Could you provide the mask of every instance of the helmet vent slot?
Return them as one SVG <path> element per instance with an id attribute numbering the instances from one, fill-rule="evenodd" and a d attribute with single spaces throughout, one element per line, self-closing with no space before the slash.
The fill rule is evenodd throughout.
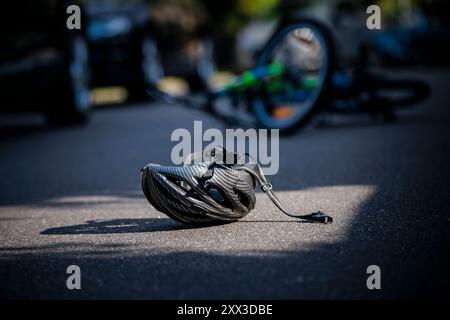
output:
<path id="1" fill-rule="evenodd" d="M 190 191 L 191 189 L 190 185 L 186 182 L 173 176 L 167 175 L 166 177 L 169 181 L 173 183 L 179 187 L 183 190 L 186 191 Z"/>
<path id="2" fill-rule="evenodd" d="M 244 193 L 239 190 L 235 188 L 233 188 L 233 190 L 237 196 L 239 200 L 244 207 L 249 208 L 250 206 L 250 200 Z"/>

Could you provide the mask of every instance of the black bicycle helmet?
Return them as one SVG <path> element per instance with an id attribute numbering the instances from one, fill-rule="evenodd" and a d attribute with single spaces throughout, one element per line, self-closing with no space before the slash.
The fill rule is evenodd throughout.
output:
<path id="1" fill-rule="evenodd" d="M 157 164 L 148 164 L 141 170 L 142 188 L 147 200 L 158 210 L 166 214 L 170 217 L 180 222 L 192 224 L 218 223 L 220 222 L 235 221 L 247 215 L 256 205 L 255 188 L 257 183 L 279 209 L 289 216 L 325 223 L 332 223 L 332 218 L 320 212 L 301 216 L 290 214 L 281 204 L 272 191 L 272 185 L 268 182 L 258 164 L 234 153 L 227 152 L 221 148 L 215 148 L 203 154 L 203 162 L 196 164 L 190 164 L 192 160 L 198 158 L 202 153 L 191 154 L 187 159 L 184 166 L 161 166 Z"/>

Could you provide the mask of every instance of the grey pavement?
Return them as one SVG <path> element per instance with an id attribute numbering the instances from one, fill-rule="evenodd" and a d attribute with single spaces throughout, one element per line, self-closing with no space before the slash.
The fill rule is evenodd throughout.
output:
<path id="1" fill-rule="evenodd" d="M 193 128 L 193 120 L 205 120 L 204 127 L 221 127 L 220 123 L 200 113 L 182 108 L 151 103 L 96 110 L 88 127 L 48 130 L 38 124 L 18 125 L 3 116 L 0 128 L 0 298 L 53 298 L 76 299 L 111 298 L 275 298 L 335 299 L 358 298 L 440 298 L 449 296 L 450 164 L 450 110 L 448 86 L 450 74 L 442 71 L 426 72 L 424 77 L 432 83 L 433 94 L 430 100 L 400 114 L 399 121 L 392 123 L 373 122 L 365 116 L 335 117 L 327 127 L 310 129 L 280 140 L 280 173 L 270 178 L 280 199 L 289 207 L 299 212 L 323 211 L 333 216 L 334 224 L 326 225 L 299 222 L 281 214 L 264 194 L 258 192 L 256 208 L 242 221 L 224 225 L 199 228 L 187 227 L 171 220 L 148 204 L 140 189 L 139 169 L 149 161 L 170 165 L 170 152 L 175 143 L 169 140 L 174 128 Z M 82 290 L 67 290 L 66 285 L 66 268 L 73 264 L 81 267 Z M 370 265 L 380 265 L 382 290 L 368 290 L 366 268 Z"/>

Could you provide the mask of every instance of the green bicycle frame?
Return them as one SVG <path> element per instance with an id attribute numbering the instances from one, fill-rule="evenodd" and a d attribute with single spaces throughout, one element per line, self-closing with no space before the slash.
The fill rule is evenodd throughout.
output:
<path id="1" fill-rule="evenodd" d="M 286 86 L 292 87 L 283 78 L 287 71 L 285 66 L 279 63 L 275 62 L 268 65 L 263 66 L 250 70 L 244 72 L 222 88 L 216 93 L 238 92 L 242 93 L 251 88 L 255 89 L 261 86 L 264 80 L 270 79 L 265 82 L 268 93 L 273 93 L 285 89 L 293 89 Z M 305 77 L 301 79 L 300 89 L 312 90 L 318 87 L 317 77 Z"/>

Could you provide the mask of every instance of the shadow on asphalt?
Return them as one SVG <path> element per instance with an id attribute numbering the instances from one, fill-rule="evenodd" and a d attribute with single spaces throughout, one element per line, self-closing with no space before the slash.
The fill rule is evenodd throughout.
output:
<path id="1" fill-rule="evenodd" d="M 397 119 L 388 122 L 380 119 L 376 119 L 364 114 L 347 115 L 337 114 L 327 114 L 325 120 L 316 119 L 316 120 L 313 126 L 316 130 L 327 131 L 334 131 L 338 132 L 339 130 L 373 128 L 379 127 L 381 129 L 391 126 L 400 126 L 421 125 L 432 124 L 430 125 L 442 124 L 446 125 L 450 120 L 450 116 L 422 114 L 418 115 L 414 114 L 404 114 L 398 115 Z"/>
<path id="2" fill-rule="evenodd" d="M 40 232 L 44 235 L 65 235 L 88 234 L 111 234 L 134 233 L 152 232 L 173 231 L 187 229 L 197 229 L 210 227 L 214 225 L 187 225 L 179 223 L 171 219 L 163 218 L 151 218 L 143 219 L 127 219 L 99 220 L 88 221 L 84 224 L 51 228 Z M 315 223 L 310 221 L 296 220 L 241 220 L 233 223 L 300 223 Z"/>
<path id="3" fill-rule="evenodd" d="M 449 118 L 435 117 L 428 115 L 422 115 L 418 116 L 412 115 L 400 115 L 397 120 L 391 122 L 387 122 L 377 119 L 370 118 L 368 115 L 355 114 L 357 115 L 340 115 L 328 114 L 326 120 L 321 120 L 319 115 L 316 120 L 312 122 L 312 127 L 318 130 L 328 130 L 353 129 L 375 127 L 380 127 L 392 125 L 408 125 L 444 122 L 448 122 Z M 61 126 L 47 126 L 44 122 L 35 120 L 31 122 L 25 119 L 17 124 L 12 125 L 7 123 L 8 115 L 0 115 L 5 120 L 0 122 L 0 142 L 9 140 L 20 137 L 25 137 L 38 134 L 58 134 L 67 130 L 78 129 L 82 129 L 91 125 L 90 123 Z M 113 109 L 128 108 L 153 107 L 151 106 L 135 104 L 128 105 L 120 104 L 122 105 L 103 106 L 95 110 L 96 113 Z M 302 130 L 292 135 L 302 135 Z"/>
<path id="4" fill-rule="evenodd" d="M 90 122 L 78 124 L 50 125 L 47 124 L 44 116 L 38 113 L 20 113 L 14 114 L 0 114 L 0 142 L 10 140 L 16 138 L 40 134 L 58 134 L 67 130 L 76 129 L 81 129 L 90 126 Z M 100 112 L 114 109 L 127 108 L 152 107 L 153 100 L 148 101 L 112 104 L 107 104 L 96 106 L 94 112 Z"/>
<path id="5" fill-rule="evenodd" d="M 98 221 L 99 220 L 88 221 L 84 224 L 69 226 L 51 228 L 41 232 L 41 234 L 50 235 L 64 235 L 87 234 L 114 234 L 131 233 L 154 232 L 169 231 L 195 228 L 192 226 L 184 225 L 168 218 L 150 218 L 146 219 L 118 219 Z"/>

